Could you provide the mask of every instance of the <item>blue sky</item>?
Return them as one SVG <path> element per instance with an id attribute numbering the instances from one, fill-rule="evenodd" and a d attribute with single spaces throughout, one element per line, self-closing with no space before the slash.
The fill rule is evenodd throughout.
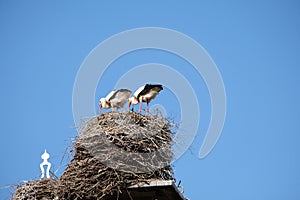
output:
<path id="1" fill-rule="evenodd" d="M 103 80 L 105 84 L 99 83 L 95 98 L 106 95 L 121 73 L 117 68 L 123 65 L 129 68 L 145 63 L 154 62 L 172 65 L 189 79 L 198 92 L 197 96 L 201 101 L 201 118 L 199 132 L 193 145 L 181 158 L 174 163 L 176 177 L 185 188 L 185 196 L 191 199 L 204 199 L 208 200 L 223 199 L 273 199 L 300 199 L 299 119 L 300 107 L 299 80 L 300 64 L 300 4 L 296 1 L 253 1 L 249 2 L 237 1 L 149 1 L 145 2 L 135 1 L 121 2 L 105 1 L 17 1 L 0 1 L 0 89 L 1 93 L 0 116 L 1 129 L 0 150 L 1 159 L 0 172 L 0 187 L 18 183 L 23 180 L 38 179 L 40 175 L 39 166 L 41 155 L 46 147 L 51 156 L 50 161 L 58 175 L 62 173 L 63 167 L 60 162 L 72 137 L 76 135 L 72 111 L 72 91 L 77 72 L 84 59 L 98 44 L 113 35 L 129 29 L 152 26 L 172 29 L 188 35 L 204 47 L 216 63 L 223 78 L 227 96 L 227 115 L 225 125 L 219 141 L 209 156 L 201 160 L 197 158 L 199 149 L 209 122 L 210 114 L 209 96 L 200 77 L 195 77 L 192 70 L 182 70 L 179 66 L 187 64 L 172 55 L 156 51 L 142 51 L 117 60 L 109 70 Z M 167 113 L 174 116 L 179 115 L 176 101 L 172 96 L 169 103 L 168 89 L 152 102 L 166 105 Z M 0 199 L 9 199 L 9 189 L 1 189 Z M 68 163 L 66 158 L 63 163 Z"/>

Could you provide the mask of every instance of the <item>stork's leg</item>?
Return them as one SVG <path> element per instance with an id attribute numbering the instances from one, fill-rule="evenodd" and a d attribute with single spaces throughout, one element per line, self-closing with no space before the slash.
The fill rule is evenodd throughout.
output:
<path id="1" fill-rule="evenodd" d="M 142 109 L 142 101 L 140 101 L 140 105 L 139 108 L 138 113 L 140 113 Z"/>
<path id="2" fill-rule="evenodd" d="M 149 102 L 147 102 L 146 109 L 146 116 L 148 116 L 149 112 L 149 107 L 148 106 Z"/>
<path id="3" fill-rule="evenodd" d="M 112 112 L 114 112 L 114 108 L 113 104 L 111 104 L 112 108 Z"/>

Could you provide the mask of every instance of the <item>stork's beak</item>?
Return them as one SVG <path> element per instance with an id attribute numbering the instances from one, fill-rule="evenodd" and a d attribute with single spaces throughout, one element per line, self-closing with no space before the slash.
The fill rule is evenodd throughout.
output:
<path id="1" fill-rule="evenodd" d="M 100 103 L 98 111 L 99 116 L 100 115 L 102 107 L 102 104 Z"/>
<path id="2" fill-rule="evenodd" d="M 128 113 L 130 111 L 131 101 L 128 101 Z"/>

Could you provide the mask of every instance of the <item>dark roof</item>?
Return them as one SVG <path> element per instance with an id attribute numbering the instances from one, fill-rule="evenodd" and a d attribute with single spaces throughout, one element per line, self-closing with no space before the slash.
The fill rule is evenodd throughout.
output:
<path id="1" fill-rule="evenodd" d="M 126 200 L 156 200 L 154 199 L 161 200 L 186 200 L 178 189 L 174 182 L 175 181 L 168 180 L 170 181 L 162 180 L 156 180 L 148 183 L 141 183 L 131 186 L 126 190 L 125 190 L 121 192 L 123 193 L 119 194 L 119 199 Z"/>

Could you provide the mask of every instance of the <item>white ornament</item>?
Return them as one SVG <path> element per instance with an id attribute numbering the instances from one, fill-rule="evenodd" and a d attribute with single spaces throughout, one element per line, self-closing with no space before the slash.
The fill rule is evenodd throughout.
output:
<path id="1" fill-rule="evenodd" d="M 48 162 L 48 160 L 50 157 L 50 156 L 47 152 L 45 148 L 45 152 L 42 154 L 41 159 L 42 157 L 43 161 L 40 165 L 40 168 L 42 172 L 41 179 L 44 178 L 45 174 L 44 166 L 47 165 L 46 174 L 46 178 L 50 178 L 49 172 L 50 173 L 51 164 L 52 163 Z"/>

